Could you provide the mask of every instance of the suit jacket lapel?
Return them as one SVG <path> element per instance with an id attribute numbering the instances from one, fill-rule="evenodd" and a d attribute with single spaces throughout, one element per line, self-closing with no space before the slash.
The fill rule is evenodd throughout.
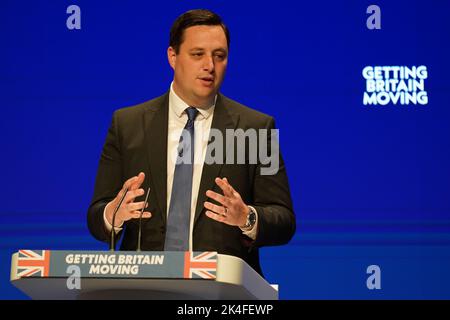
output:
<path id="1" fill-rule="evenodd" d="M 214 179 L 218 177 L 226 157 L 225 150 L 227 150 L 224 145 L 225 149 L 223 153 L 224 158 L 221 164 L 204 164 L 203 167 L 197 202 L 196 207 L 194 225 L 197 221 L 204 207 L 204 203 L 207 199 L 206 192 L 209 188 L 211 191 L 215 184 Z M 226 143 L 225 136 L 226 129 L 235 129 L 238 123 L 239 115 L 233 114 L 225 106 L 223 97 L 220 93 L 217 98 L 211 128 L 219 129 L 222 133 L 224 144 Z M 207 150 L 208 155 L 210 148 L 211 136 L 210 134 Z"/>
<path id="2" fill-rule="evenodd" d="M 150 168 L 151 179 L 156 190 L 151 190 L 151 192 L 155 192 L 160 209 L 163 221 L 165 222 L 167 218 L 167 147 L 168 125 L 168 100 L 169 94 L 167 93 L 160 100 L 150 107 L 144 114 L 145 144 L 146 142 L 145 148 L 147 151 L 147 155 Z"/>

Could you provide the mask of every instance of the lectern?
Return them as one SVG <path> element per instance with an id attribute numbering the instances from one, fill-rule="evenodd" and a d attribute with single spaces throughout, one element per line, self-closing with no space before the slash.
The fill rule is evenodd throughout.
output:
<path id="1" fill-rule="evenodd" d="M 243 300 L 248 299 L 278 300 L 278 287 L 270 284 L 240 258 L 211 252 L 178 252 L 156 251 L 135 252 L 125 251 L 109 252 L 95 251 L 20 250 L 12 255 L 11 274 L 11 283 L 33 299 L 162 299 L 179 300 L 206 299 L 210 300 L 223 299 Z"/>

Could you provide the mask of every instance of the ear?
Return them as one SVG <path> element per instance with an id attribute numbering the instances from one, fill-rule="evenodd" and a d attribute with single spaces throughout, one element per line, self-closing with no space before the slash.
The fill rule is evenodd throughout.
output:
<path id="1" fill-rule="evenodd" d="M 175 49 L 170 46 L 167 50 L 167 53 L 168 61 L 170 65 L 173 69 L 175 69 L 176 61 L 176 54 Z"/>

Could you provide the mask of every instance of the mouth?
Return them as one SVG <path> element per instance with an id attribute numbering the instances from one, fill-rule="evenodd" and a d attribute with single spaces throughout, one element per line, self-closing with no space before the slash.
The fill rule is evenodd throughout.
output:
<path id="1" fill-rule="evenodd" d="M 208 77 L 200 77 L 198 78 L 202 84 L 202 85 L 207 86 L 212 86 L 214 83 L 214 77 L 210 76 L 206 76 Z"/>

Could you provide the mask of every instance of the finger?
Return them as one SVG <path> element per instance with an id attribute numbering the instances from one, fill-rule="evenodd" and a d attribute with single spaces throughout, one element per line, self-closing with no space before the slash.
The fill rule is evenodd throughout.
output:
<path id="1" fill-rule="evenodd" d="M 128 189 L 129 190 L 131 185 L 133 181 L 137 179 L 137 177 L 133 177 L 129 179 L 124 183 L 122 188 L 118 193 L 115 200 L 118 201 L 122 198 L 125 191 L 126 190 Z"/>
<path id="2" fill-rule="evenodd" d="M 225 176 L 222 180 L 228 185 L 229 185 L 232 190 L 233 190 L 233 189 L 230 183 L 229 183 L 227 178 Z"/>
<path id="3" fill-rule="evenodd" d="M 226 177 L 222 179 L 226 184 L 229 188 L 231 193 L 235 196 L 239 195 L 239 194 L 233 187 L 229 182 L 227 178 Z"/>
<path id="4" fill-rule="evenodd" d="M 124 185 L 123 183 L 123 188 L 121 189 L 126 189 L 126 188 L 130 189 L 131 186 L 136 180 L 137 182 L 138 176 L 134 176 L 125 181 Z"/>
<path id="5" fill-rule="evenodd" d="M 224 180 L 220 178 L 216 178 L 215 181 L 217 185 L 221 188 L 224 193 L 225 196 L 232 197 L 232 191 L 229 184 L 224 181 Z"/>
<path id="6" fill-rule="evenodd" d="M 228 181 L 226 177 L 223 179 L 229 187 L 231 191 L 231 194 L 235 197 L 240 197 L 240 195 L 233 187 Z"/>
<path id="7" fill-rule="evenodd" d="M 135 180 L 131 183 L 130 188 L 132 190 L 138 189 L 141 186 L 145 179 L 145 173 L 141 172 L 140 172 Z"/>
<path id="8" fill-rule="evenodd" d="M 144 206 L 144 201 L 140 202 L 132 202 L 127 204 L 127 210 L 132 211 L 140 211 Z M 148 202 L 146 206 L 147 208 L 148 206 Z"/>
<path id="9" fill-rule="evenodd" d="M 139 219 L 141 215 L 140 211 L 135 211 L 130 214 L 131 218 L 138 219 Z M 147 219 L 152 217 L 152 213 L 147 211 L 146 211 L 142 213 L 142 218 L 147 218 Z"/>
<path id="10" fill-rule="evenodd" d="M 206 211 L 205 214 L 210 218 L 214 220 L 219 222 L 226 223 L 226 218 L 220 215 L 214 213 L 210 211 Z"/>
<path id="11" fill-rule="evenodd" d="M 213 204 L 209 202 L 205 202 L 203 206 L 209 210 L 221 215 L 226 216 L 226 211 L 225 207 L 220 206 Z"/>
<path id="12" fill-rule="evenodd" d="M 209 189 L 206 193 L 207 196 L 212 199 L 227 207 L 231 207 L 231 203 L 229 199 L 222 195 L 217 193 L 210 190 Z"/>
<path id="13" fill-rule="evenodd" d="M 138 197 L 144 195 L 144 193 L 145 193 L 143 189 L 139 189 L 135 190 L 129 190 L 125 198 L 124 202 L 127 203 L 133 202 L 137 196 Z"/>

